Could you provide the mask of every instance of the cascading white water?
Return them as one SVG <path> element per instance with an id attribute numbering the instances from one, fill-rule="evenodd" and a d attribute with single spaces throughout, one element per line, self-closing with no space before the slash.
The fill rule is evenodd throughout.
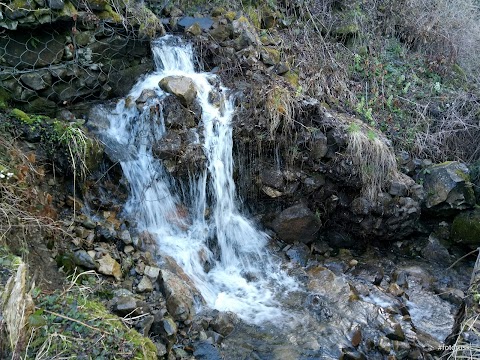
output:
<path id="1" fill-rule="evenodd" d="M 220 88 L 219 93 L 223 100 L 220 108 L 213 105 L 209 100 L 209 93 L 217 91 L 211 83 L 215 76 L 208 73 L 196 73 L 194 68 L 192 47 L 171 35 L 153 42 L 153 49 L 156 71 L 142 79 L 131 90 L 128 98 L 135 99 L 147 88 L 156 91 L 160 112 L 152 114 L 148 105 L 143 112 L 125 100 L 119 102 L 114 112 L 108 115 L 110 126 L 106 136 L 129 152 L 120 163 L 130 186 L 130 196 L 126 210 L 137 218 L 139 230 L 146 230 L 156 238 L 160 251 L 172 257 L 191 278 L 209 306 L 216 309 L 233 311 L 247 322 L 258 324 L 279 319 L 282 315 L 277 298 L 296 287 L 294 282 L 279 269 L 266 249 L 267 235 L 256 228 L 252 222 L 240 213 L 233 177 L 232 138 L 231 120 L 234 110 L 232 98 L 226 95 L 228 89 Z M 207 161 L 206 169 L 190 181 L 188 204 L 182 203 L 180 192 L 160 161 L 152 155 L 152 145 L 164 136 L 166 130 L 161 110 L 163 97 L 169 96 L 158 87 L 160 79 L 171 75 L 182 75 L 192 79 L 197 90 L 197 100 L 202 108 L 203 146 Z M 178 215 L 178 209 L 188 205 L 188 220 Z M 214 238 L 217 250 L 212 250 L 209 245 Z M 211 264 L 209 271 L 204 269 L 205 259 Z M 205 218 L 206 210 L 211 209 L 211 217 Z"/>

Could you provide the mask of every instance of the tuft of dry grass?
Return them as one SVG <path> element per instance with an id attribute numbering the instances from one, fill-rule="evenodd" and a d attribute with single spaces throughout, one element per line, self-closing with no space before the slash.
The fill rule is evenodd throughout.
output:
<path id="1" fill-rule="evenodd" d="M 380 138 L 378 134 L 364 125 L 353 121 L 348 128 L 348 141 L 347 152 L 351 158 L 354 166 L 356 167 L 362 183 L 362 192 L 365 197 L 371 201 L 375 201 L 378 195 L 389 183 L 397 172 L 397 162 L 394 154 L 384 140 Z"/>

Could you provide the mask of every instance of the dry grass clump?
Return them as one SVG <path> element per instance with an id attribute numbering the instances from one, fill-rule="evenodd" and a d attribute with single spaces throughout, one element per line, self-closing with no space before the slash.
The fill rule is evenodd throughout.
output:
<path id="1" fill-rule="evenodd" d="M 371 201 L 375 201 L 378 195 L 388 184 L 397 172 L 397 162 L 394 154 L 385 141 L 380 138 L 378 134 L 364 125 L 356 122 L 352 122 L 347 129 L 348 133 L 348 141 L 347 152 L 351 158 L 354 166 L 356 167 L 362 183 L 362 194 Z"/>
<path id="2" fill-rule="evenodd" d="M 295 113 L 295 100 L 291 90 L 275 83 L 266 95 L 265 109 L 267 113 L 269 135 L 271 140 L 275 140 L 278 128 L 282 125 L 281 132 L 285 134 L 291 128 L 294 121 Z"/>

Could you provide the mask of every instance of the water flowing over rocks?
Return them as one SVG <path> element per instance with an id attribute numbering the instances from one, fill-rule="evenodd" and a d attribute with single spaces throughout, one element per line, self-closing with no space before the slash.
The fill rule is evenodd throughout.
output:
<path id="1" fill-rule="evenodd" d="M 359 122 L 353 117 L 304 96 L 291 100 L 295 110 L 289 122 L 285 118 L 275 125 L 267 107 L 286 116 L 288 112 L 272 78 L 288 87 L 288 75 L 292 75 L 274 35 L 261 37 L 246 17 L 220 11 L 213 17 L 174 19 L 183 14 L 171 8 L 168 26 L 186 32 L 205 52 L 203 67 L 222 74 L 221 66 L 242 69 L 241 76 L 221 80 L 238 91 L 234 99 L 213 74 L 195 72 L 190 46 L 172 36 L 153 42 L 155 70 L 137 81 L 137 75 L 153 68 L 145 41 L 134 45 L 103 27 L 79 27 L 75 39 L 82 66 L 58 70 L 50 65 L 61 65 L 72 56 L 64 46 L 68 36 L 58 31 L 47 34 L 56 40 L 47 53 L 28 51 L 29 59 L 13 48 L 11 62 L 26 67 L 36 56 L 38 69 L 7 83 L 13 89 L 17 80 L 23 85 L 16 93 L 16 100 L 40 98 L 55 104 L 74 102 L 80 97 L 104 98 L 130 93 L 114 107 L 110 103 L 90 111 L 88 125 L 103 136 L 107 154 L 101 167 L 85 185 L 80 214 L 71 228 L 72 242 L 57 258 L 62 267 L 75 266 L 102 273 L 115 290 L 109 307 L 145 336 L 154 335 L 158 358 L 239 359 L 252 358 L 273 359 L 325 358 L 330 359 L 436 358 L 454 326 L 456 308 L 462 303 L 468 267 L 445 270 L 458 256 L 456 245 L 477 246 L 476 209 L 458 214 L 451 228 L 437 223 L 423 227 L 422 211 L 445 218 L 473 207 L 475 203 L 467 166 L 457 162 L 434 165 L 411 159 L 397 160 L 404 173 L 389 177 L 371 198 L 364 190 L 361 174 L 362 164 L 348 150 L 353 142 L 351 125 Z M 129 73 L 114 87 L 102 63 L 122 61 L 120 68 Z M 254 221 L 243 215 L 244 207 L 256 215 L 255 219 L 271 230 L 259 231 Z M 268 28 L 277 21 L 277 15 L 269 14 L 261 23 Z M 58 1 L 49 3 L 52 10 L 60 10 L 66 5 Z M 70 196 L 65 205 L 81 204 L 80 200 Z M 392 148 L 380 134 L 375 134 L 386 148 Z M 259 96 L 264 87 L 276 96 Z M 9 19 L 25 17 L 20 13 L 11 15 Z M 90 75 L 83 74 L 84 67 L 89 67 Z"/>

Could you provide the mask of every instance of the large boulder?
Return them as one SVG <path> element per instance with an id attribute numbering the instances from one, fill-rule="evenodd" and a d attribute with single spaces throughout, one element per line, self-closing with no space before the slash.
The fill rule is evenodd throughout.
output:
<path id="1" fill-rule="evenodd" d="M 167 309 L 176 321 L 183 321 L 191 319 L 195 315 L 193 295 L 188 284 L 178 276 L 168 270 L 163 269 L 160 274 L 161 276 L 161 289 L 165 296 Z"/>
<path id="2" fill-rule="evenodd" d="M 463 212 L 456 216 L 453 222 L 451 230 L 451 239 L 455 242 L 472 246 L 480 246 L 480 209 L 473 209 L 475 210 L 467 211 Z"/>
<path id="3" fill-rule="evenodd" d="M 184 106 L 189 106 L 193 101 L 196 97 L 197 93 L 193 80 L 185 76 L 178 76 L 168 76 L 162 79 L 159 83 L 161 89 L 176 96 Z"/>
<path id="4" fill-rule="evenodd" d="M 443 163 L 434 165 L 424 170 L 423 183 L 426 197 L 424 205 L 426 209 L 435 212 L 445 214 L 470 208 L 475 204 L 475 197 L 472 185 L 470 181 L 469 170 L 465 164 L 453 161 Z"/>
<path id="5" fill-rule="evenodd" d="M 298 241 L 306 243 L 310 243 L 314 240 L 321 225 L 320 221 L 310 210 L 306 205 L 300 203 L 284 210 L 276 217 L 272 223 L 272 227 L 277 234 L 283 241 L 291 243 Z"/>

